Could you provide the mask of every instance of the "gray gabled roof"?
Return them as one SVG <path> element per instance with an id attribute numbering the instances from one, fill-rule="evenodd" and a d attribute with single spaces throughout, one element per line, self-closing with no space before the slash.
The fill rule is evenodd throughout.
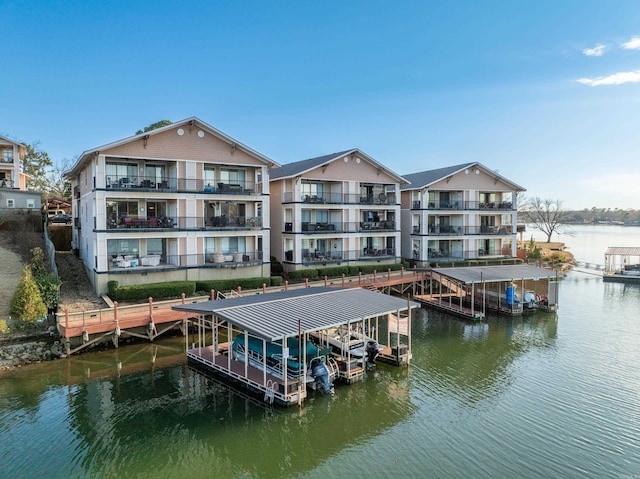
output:
<path id="1" fill-rule="evenodd" d="M 190 124 L 198 124 L 202 129 L 236 147 L 248 153 L 269 166 L 279 166 L 279 164 L 269 158 L 241 143 L 217 129 L 194 116 L 189 118 L 172 123 L 168 125 L 119 140 L 94 148 L 85 151 L 80 155 L 75 163 L 69 171 L 65 172 L 66 177 L 69 175 L 85 161 L 87 157 L 106 150 L 144 138 L 146 136 L 153 136 L 171 129 Z"/>
<path id="2" fill-rule="evenodd" d="M 401 190 L 417 190 L 427 188 L 433 184 L 446 178 L 472 167 L 477 166 L 519 191 L 525 191 L 525 189 L 484 166 L 478 162 L 467 163 L 409 174 L 403 176 L 410 184 L 401 185 Z"/>
<path id="3" fill-rule="evenodd" d="M 21 143 L 11 139 L 2 135 L 0 135 L 0 140 L 2 140 L 10 143 L 14 145 L 22 146 L 22 144 Z"/>
<path id="4" fill-rule="evenodd" d="M 315 287 L 250 296 L 174 306 L 172 309 L 216 316 L 257 337 L 271 342 L 297 335 L 299 331 L 310 332 L 338 326 L 352 322 L 396 312 L 420 306 L 414 302 L 360 288 L 333 288 Z"/>
<path id="5" fill-rule="evenodd" d="M 356 149 L 352 149 L 308 159 L 285 164 L 275 169 L 270 172 L 270 180 L 297 176 L 301 174 L 327 164 L 336 159 L 356 151 Z"/>
<path id="6" fill-rule="evenodd" d="M 289 163 L 281 166 L 270 171 L 270 181 L 286 178 L 292 178 L 303 174 L 314 169 L 325 165 L 342 158 L 347 155 L 356 154 L 360 157 L 376 167 L 384 171 L 395 179 L 401 184 L 407 182 L 404 178 L 375 160 L 357 148 L 342 151 L 300 161 Z"/>
<path id="7" fill-rule="evenodd" d="M 435 268 L 432 270 L 442 275 L 467 284 L 478 283 L 484 283 L 505 282 L 514 280 L 531 279 L 535 280 L 539 279 L 558 278 L 558 273 L 554 271 L 527 265 L 497 265 L 493 266 L 458 267 L 452 268 Z"/>

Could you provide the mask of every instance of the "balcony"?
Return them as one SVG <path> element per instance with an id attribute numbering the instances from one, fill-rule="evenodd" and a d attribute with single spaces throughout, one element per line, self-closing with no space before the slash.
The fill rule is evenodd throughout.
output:
<path id="1" fill-rule="evenodd" d="M 388 205 L 393 206 L 397 205 L 397 199 L 395 194 L 389 194 L 381 193 L 378 195 L 362 196 L 357 194 L 337 193 L 329 193 L 313 195 L 304 195 L 298 200 L 292 192 L 288 192 L 283 194 L 283 202 L 286 203 L 300 202 L 306 204 L 341 204 L 346 205 L 350 204 L 355 205 Z"/>
<path id="2" fill-rule="evenodd" d="M 396 223 L 393 221 L 380 221 L 376 222 L 345 222 L 317 223 L 305 222 L 301 223 L 301 232 L 304 234 L 342 233 L 371 232 L 396 231 Z M 293 232 L 293 223 L 288 222 L 284 224 L 284 232 L 289 233 Z"/>
<path id="3" fill-rule="evenodd" d="M 439 225 L 428 225 L 428 236 L 450 236 L 473 235 L 494 235 L 498 236 L 503 235 L 510 235 L 513 233 L 513 229 L 511 225 L 497 226 L 461 226 Z"/>
<path id="4" fill-rule="evenodd" d="M 456 211 L 465 210 L 482 210 L 505 211 L 515 211 L 512 202 L 507 201 L 503 202 L 491 202 L 469 201 L 435 201 L 430 201 L 426 203 L 427 209 L 432 210 L 452 210 Z M 421 209 L 421 201 L 413 201 L 412 209 Z"/>
<path id="5" fill-rule="evenodd" d="M 249 230 L 262 229 L 262 217 L 234 216 L 213 216 L 208 218 L 200 217 L 169 217 L 165 216 L 145 218 L 143 217 L 133 217 L 125 216 L 118 220 L 114 219 L 110 219 L 107 223 L 107 229 L 129 230 L 133 231 L 146 230 L 169 229 L 192 230 Z"/>
<path id="6" fill-rule="evenodd" d="M 139 176 L 110 176 L 106 178 L 106 189 L 113 191 L 132 191 L 155 192 L 195 192 L 207 194 L 226 195 L 255 195 L 257 191 L 255 183 L 247 181 L 230 183 L 221 181 L 215 182 L 199 179 L 171 178 L 167 177 L 163 178 Z"/>
<path id="7" fill-rule="evenodd" d="M 10 178 L 2 178 L 4 179 L 0 180 L 0 188 L 18 189 L 16 188 L 18 188 Z"/>
<path id="8" fill-rule="evenodd" d="M 337 263 L 348 261 L 369 261 L 394 259 L 396 256 L 396 252 L 395 248 L 364 248 L 361 250 L 333 251 L 323 250 L 316 250 L 312 251 L 305 249 L 302 250 L 302 264 L 314 264 Z M 285 258 L 290 262 L 293 258 L 293 252 L 286 251 Z"/>
<path id="9" fill-rule="evenodd" d="M 109 256 L 108 267 L 109 272 L 126 273 L 140 273 L 151 270 L 158 271 L 176 269 L 187 267 L 222 268 L 232 268 L 256 266 L 262 265 L 263 251 L 251 251 L 249 252 L 228 252 L 200 254 L 168 255 L 152 254 L 141 256 L 124 253 Z"/>
<path id="10" fill-rule="evenodd" d="M 445 225 L 428 225 L 428 232 L 429 236 L 440 236 L 438 235 L 447 236 L 459 236 L 464 234 L 465 228 L 461 226 Z"/>
<path id="11" fill-rule="evenodd" d="M 506 254 L 499 250 L 487 250 L 483 249 L 464 251 L 450 251 L 448 248 L 438 249 L 429 248 L 426 261 L 435 262 L 452 262 L 482 259 L 489 259 L 510 257 L 510 254 Z"/>

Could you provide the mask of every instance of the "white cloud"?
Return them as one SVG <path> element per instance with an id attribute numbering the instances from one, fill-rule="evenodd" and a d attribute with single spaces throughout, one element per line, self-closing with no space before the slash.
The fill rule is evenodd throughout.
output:
<path id="1" fill-rule="evenodd" d="M 583 54 L 587 56 L 598 56 L 598 57 L 603 55 L 606 49 L 606 45 L 599 44 L 594 47 L 595 48 L 589 48 L 581 50 Z"/>
<path id="2" fill-rule="evenodd" d="M 634 36 L 628 41 L 622 44 L 622 48 L 626 49 L 635 50 L 639 50 L 640 48 L 640 37 Z"/>
<path id="3" fill-rule="evenodd" d="M 582 78 L 575 81 L 590 86 L 613 85 L 619 85 L 627 83 L 635 83 L 640 82 L 640 69 L 635 71 L 625 72 L 619 72 L 611 75 L 593 78 Z"/>

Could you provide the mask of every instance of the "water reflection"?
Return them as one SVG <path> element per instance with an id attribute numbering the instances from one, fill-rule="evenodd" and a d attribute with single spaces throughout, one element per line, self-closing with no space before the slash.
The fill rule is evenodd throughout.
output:
<path id="1" fill-rule="evenodd" d="M 429 388 L 434 393 L 456 397 L 465 402 L 476 402 L 498 394 L 510 384 L 511 375 L 510 370 L 514 362 L 533 349 L 553 347 L 557 332 L 556 313 L 537 313 L 517 318 L 489 317 L 485 323 L 469 323 L 432 310 L 423 310 L 414 320 L 413 330 L 414 369 L 418 369 L 417 376 L 424 382 L 419 387 Z"/>
<path id="2" fill-rule="evenodd" d="M 0 477 L 20 477 L 21 471 L 30 471 L 23 477 L 33 477 L 35 472 L 47 477 L 91 476 L 110 477 L 175 477 L 186 474 L 197 477 L 228 476 L 280 477 L 303 474 L 350 445 L 378 435 L 411 413 L 408 369 L 382 365 L 361 383 L 350 386 L 338 386 L 335 398 L 319 395 L 310 399 L 303 408 L 282 409 L 267 407 L 246 394 L 239 394 L 228 386 L 195 372 L 184 364 L 184 351 L 147 345 L 140 345 L 109 352 L 86 355 L 36 368 L 27 375 L 18 370 L 11 380 L 0 383 L 0 395 L 4 403 L 13 403 L 12 407 L 3 407 L 0 425 L 16 441 L 25 441 L 33 426 L 39 429 L 45 427 L 62 432 L 55 445 L 44 442 L 28 458 L 6 445 L 0 445 L 0 455 L 5 459 L 0 466 Z M 30 414 L 29 423 L 16 428 L 14 424 L 23 420 L 25 414 Z M 48 415 L 51 408 L 59 412 L 54 416 Z M 55 454 L 53 463 L 47 458 Z"/>

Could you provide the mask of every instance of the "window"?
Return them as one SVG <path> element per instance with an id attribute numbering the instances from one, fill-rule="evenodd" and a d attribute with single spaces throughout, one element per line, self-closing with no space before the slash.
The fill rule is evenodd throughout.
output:
<path id="1" fill-rule="evenodd" d="M 220 174 L 220 182 L 227 184 L 241 184 L 244 188 L 245 182 L 245 170 L 225 169 L 221 169 Z"/>
<path id="2" fill-rule="evenodd" d="M 35 200 L 33 199 L 27 199 L 26 204 L 27 204 L 27 208 L 31 209 L 35 208 Z"/>
<path id="3" fill-rule="evenodd" d="M 2 156 L 1 161 L 5 163 L 13 163 L 13 149 L 12 149 L 7 148 L 2 150 Z"/>
<path id="4" fill-rule="evenodd" d="M 161 183 L 165 178 L 165 169 L 164 165 L 146 165 L 145 170 L 145 179 L 149 181 L 154 184 Z M 135 176 L 135 173 L 130 176 Z"/>
<path id="5" fill-rule="evenodd" d="M 318 210 L 320 211 L 316 211 L 316 223 L 328 223 L 328 211 L 322 211 Z"/>
<path id="6" fill-rule="evenodd" d="M 147 255 L 165 255 L 165 239 L 159 238 L 152 239 L 147 239 Z"/>
<path id="7" fill-rule="evenodd" d="M 15 200 L 13 199 L 8 198 L 6 201 L 7 201 L 7 208 L 14 208 L 15 206 Z"/>
<path id="8" fill-rule="evenodd" d="M 245 237 L 221 237 L 221 251 L 223 254 L 236 253 L 246 253 Z"/>
<path id="9" fill-rule="evenodd" d="M 139 239 L 107 239 L 107 253 L 113 257 L 117 256 L 121 256 L 128 255 L 137 256 L 139 249 Z"/>
<path id="10" fill-rule="evenodd" d="M 137 179 L 138 173 L 138 168 L 136 164 L 114 163 L 107 163 L 105 169 L 108 183 L 116 183 L 120 180 L 126 178 L 129 180 L 133 179 Z M 130 183 L 133 181 L 127 181 Z"/>
<path id="11" fill-rule="evenodd" d="M 303 198 L 306 196 L 313 197 L 323 197 L 323 184 L 319 183 L 301 183 L 301 190 Z"/>
<path id="12" fill-rule="evenodd" d="M 215 168 L 205 167 L 204 169 L 204 173 L 203 177 L 205 186 L 206 185 L 215 185 L 216 181 L 215 174 Z"/>
<path id="13" fill-rule="evenodd" d="M 207 256 L 216 252 L 216 238 L 205 238 L 205 256 Z"/>
<path id="14" fill-rule="evenodd" d="M 115 219 L 121 219 L 122 217 L 129 216 L 134 218 L 138 218 L 138 205 L 137 201 L 106 201 L 107 217 Z"/>

